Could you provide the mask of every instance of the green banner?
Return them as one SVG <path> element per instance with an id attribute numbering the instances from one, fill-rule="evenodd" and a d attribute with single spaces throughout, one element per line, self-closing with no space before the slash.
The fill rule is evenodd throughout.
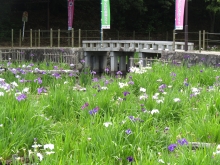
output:
<path id="1" fill-rule="evenodd" d="M 110 0 L 102 0 L 102 17 L 101 21 L 102 19 L 101 23 L 102 21 L 102 27 L 101 25 L 102 29 L 110 29 Z"/>

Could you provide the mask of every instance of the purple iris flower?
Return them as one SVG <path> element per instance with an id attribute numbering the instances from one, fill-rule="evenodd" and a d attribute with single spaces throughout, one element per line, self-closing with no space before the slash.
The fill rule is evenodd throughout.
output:
<path id="1" fill-rule="evenodd" d="M 42 84 L 42 80 L 39 76 L 38 78 L 33 81 L 36 82 L 37 80 L 38 84 Z"/>
<path id="2" fill-rule="evenodd" d="M 176 73 L 172 72 L 170 75 L 174 77 L 176 77 Z"/>
<path id="3" fill-rule="evenodd" d="M 166 88 L 166 84 L 163 84 L 159 86 L 159 89 L 163 89 Z"/>
<path id="4" fill-rule="evenodd" d="M 56 70 L 58 69 L 58 66 L 56 66 L 52 67 Z"/>
<path id="5" fill-rule="evenodd" d="M 184 145 L 188 145 L 188 141 L 184 138 L 183 139 L 179 139 L 177 142 L 179 143 L 177 144 Z"/>
<path id="6" fill-rule="evenodd" d="M 19 102 L 26 99 L 26 95 L 25 94 L 21 94 L 16 97 L 16 98 Z"/>
<path id="7" fill-rule="evenodd" d="M 94 82 L 98 82 L 99 81 L 98 78 L 93 78 L 92 81 Z"/>
<path id="8" fill-rule="evenodd" d="M 82 58 L 81 63 L 85 63 L 85 59 L 84 61 Z"/>
<path id="9" fill-rule="evenodd" d="M 135 121 L 135 117 L 133 116 L 129 116 L 129 118 L 131 121 Z"/>
<path id="10" fill-rule="evenodd" d="M 86 102 L 81 108 L 82 109 L 84 109 L 89 106 L 89 103 Z"/>
<path id="11" fill-rule="evenodd" d="M 96 107 L 88 112 L 90 113 L 88 114 L 93 115 L 97 113 L 99 109 L 99 107 Z"/>
<path id="12" fill-rule="evenodd" d="M 95 71 L 91 71 L 91 74 L 94 75 L 97 73 Z"/>
<path id="13" fill-rule="evenodd" d="M 51 75 L 53 76 L 57 79 L 61 78 L 61 75 L 59 73 L 55 73 Z"/>
<path id="14" fill-rule="evenodd" d="M 126 96 L 130 94 L 130 92 L 126 91 L 122 93 L 124 94 L 122 95 Z"/>
<path id="15" fill-rule="evenodd" d="M 109 80 L 105 80 L 105 85 L 108 85 L 109 84 Z"/>
<path id="16" fill-rule="evenodd" d="M 109 73 L 107 72 L 109 72 L 109 68 L 105 68 L 105 72 Z"/>
<path id="17" fill-rule="evenodd" d="M 47 92 L 46 88 L 42 87 L 37 89 L 38 93 L 38 94 L 45 93 Z"/>
<path id="18" fill-rule="evenodd" d="M 131 156 L 127 157 L 127 159 L 129 162 L 133 162 L 134 160 L 135 159 Z"/>
<path id="19" fill-rule="evenodd" d="M 177 146 L 177 144 L 172 144 L 168 146 L 168 150 L 172 152 L 173 151 L 174 151 Z"/>
<path id="20" fill-rule="evenodd" d="M 123 72 L 119 71 L 115 74 L 120 75 L 122 75 L 122 73 Z"/>
<path id="21" fill-rule="evenodd" d="M 125 129 L 125 133 L 129 135 L 130 134 L 132 133 L 131 129 L 127 129 L 126 131 Z"/>
<path id="22" fill-rule="evenodd" d="M 128 84 L 130 85 L 134 85 L 134 82 L 133 81 L 129 81 Z"/>
<path id="23" fill-rule="evenodd" d="M 32 53 L 29 55 L 32 57 L 35 55 Z"/>

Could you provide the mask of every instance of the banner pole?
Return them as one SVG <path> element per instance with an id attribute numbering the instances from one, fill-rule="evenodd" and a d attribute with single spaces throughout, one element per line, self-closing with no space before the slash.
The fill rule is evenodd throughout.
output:
<path id="1" fill-rule="evenodd" d="M 100 0 L 101 8 L 101 24 L 100 28 L 101 38 L 101 46 L 102 48 L 103 39 L 103 35 L 102 22 L 102 11 L 103 13 L 102 8 L 102 0 Z"/>
<path id="2" fill-rule="evenodd" d="M 185 3 L 185 51 L 188 51 L 188 0 L 186 0 Z"/>

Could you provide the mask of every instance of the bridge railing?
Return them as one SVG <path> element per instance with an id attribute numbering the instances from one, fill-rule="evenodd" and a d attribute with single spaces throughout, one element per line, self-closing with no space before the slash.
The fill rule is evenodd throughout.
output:
<path id="1" fill-rule="evenodd" d="M 83 49 L 86 51 L 96 51 L 100 50 L 107 51 L 127 51 L 146 52 L 159 52 L 163 50 L 172 51 L 172 50 L 184 50 L 185 44 L 184 42 L 160 41 L 146 41 L 128 40 L 124 40 L 126 41 L 120 40 L 106 40 L 102 41 L 83 41 Z M 192 43 L 188 43 L 188 50 L 193 50 L 194 48 L 194 44 Z M 175 49 L 174 49 L 174 45 L 175 45 Z"/>

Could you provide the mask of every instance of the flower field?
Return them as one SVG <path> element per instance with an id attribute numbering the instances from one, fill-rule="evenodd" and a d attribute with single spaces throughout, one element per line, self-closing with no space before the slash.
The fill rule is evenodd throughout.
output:
<path id="1" fill-rule="evenodd" d="M 220 125 L 220 69 L 201 65 L 188 67 L 171 64 L 163 64 L 156 62 L 149 67 L 131 68 L 126 77 L 122 77 L 122 72 L 118 71 L 115 77 L 108 74 L 109 70 L 100 77 L 96 76 L 96 72 L 86 69 L 79 73 L 65 73 L 64 69 L 70 67 L 66 64 L 48 64 L 44 63 L 38 64 L 28 63 L 21 65 L 10 63 L 7 70 L 0 73 L 0 164 L 11 164 L 74 165 L 78 164 L 83 165 L 124 165 L 128 164 L 149 165 L 165 164 L 176 165 L 212 165 L 220 164 Z M 63 71 L 51 74 L 39 71 L 43 69 L 54 69 Z"/>

